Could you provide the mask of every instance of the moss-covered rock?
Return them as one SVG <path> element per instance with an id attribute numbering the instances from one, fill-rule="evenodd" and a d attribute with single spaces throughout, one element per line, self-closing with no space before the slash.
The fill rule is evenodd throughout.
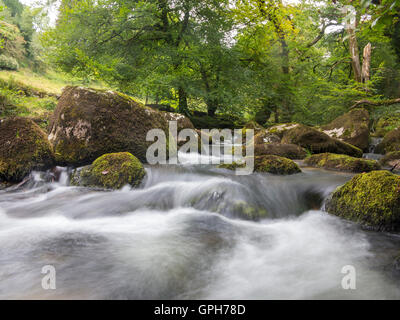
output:
<path id="1" fill-rule="evenodd" d="M 331 198 L 326 202 L 326 210 L 330 213 L 362 224 L 377 230 L 397 231 L 400 230 L 400 176 L 391 173 L 387 171 L 374 171 L 369 173 L 364 173 L 357 175 L 344 185 L 340 187 L 333 193 Z"/>
<path id="2" fill-rule="evenodd" d="M 400 115 L 398 112 L 397 114 L 387 115 L 380 118 L 377 123 L 376 123 L 374 136 L 379 137 L 383 137 L 389 132 L 399 127 L 400 127 Z"/>
<path id="3" fill-rule="evenodd" d="M 97 187 L 109 189 L 119 189 L 126 185 L 137 186 L 141 183 L 145 175 L 145 170 L 141 162 L 131 154 L 126 152 L 121 153 L 105 154 L 94 161 L 92 165 L 77 169 L 73 173 L 71 179 L 71 185 L 90 187 Z"/>
<path id="4" fill-rule="evenodd" d="M 333 154 L 329 153 L 325 153 L 321 154 L 316 154 L 309 157 L 305 160 L 305 164 L 315 167 L 328 169 L 342 171 L 353 172 L 357 173 L 374 171 L 375 170 L 380 170 L 381 168 L 378 162 L 374 160 L 369 160 L 351 157 L 346 155 Z"/>
<path id="5" fill-rule="evenodd" d="M 331 123 L 322 127 L 323 132 L 327 134 L 332 138 L 336 138 L 355 146 L 367 152 L 369 145 L 369 141 L 370 133 L 369 126 L 370 118 L 369 113 L 366 109 L 360 108 L 356 108 L 341 116 L 332 121 Z"/>
<path id="6" fill-rule="evenodd" d="M 386 134 L 382 142 L 376 147 L 375 151 L 376 153 L 385 154 L 390 152 L 399 151 L 400 151 L 400 128 L 398 128 L 393 130 Z"/>
<path id="7" fill-rule="evenodd" d="M 391 152 L 387 153 L 384 157 L 379 160 L 381 161 L 379 161 L 382 166 L 386 166 L 392 168 L 393 168 L 394 171 L 400 171 L 400 151 L 394 151 L 396 152 Z"/>
<path id="8" fill-rule="evenodd" d="M 303 159 L 308 155 L 305 149 L 297 145 L 292 144 L 270 143 L 268 144 L 257 144 L 254 148 L 254 152 L 255 156 L 270 155 L 274 155 L 290 159 L 299 160 Z"/>
<path id="9" fill-rule="evenodd" d="M 47 135 L 31 120 L 24 118 L 9 118 L 0 122 L 0 181 L 15 182 L 19 182 L 33 170 L 42 170 L 50 168 L 54 163 L 54 157 L 51 146 L 47 139 Z"/>
<path id="10" fill-rule="evenodd" d="M 280 175 L 289 175 L 299 173 L 302 171 L 297 164 L 291 160 L 286 158 L 272 155 L 265 155 L 263 156 L 256 156 L 254 159 L 254 172 L 268 173 Z M 238 168 L 244 168 L 246 163 L 234 162 L 231 164 L 222 164 L 217 167 L 230 170 L 234 170 Z"/>
<path id="11" fill-rule="evenodd" d="M 60 164 L 75 166 L 89 164 L 95 159 L 103 154 L 116 152 L 127 151 L 138 157 L 141 161 L 146 162 L 146 150 L 153 142 L 146 142 L 147 132 L 152 129 L 160 129 L 169 135 L 168 123 L 160 111 L 153 110 L 135 101 L 128 96 L 112 91 L 106 91 L 77 87 L 66 87 L 61 96 L 49 126 L 49 140 L 54 148 L 56 159 Z M 167 137 L 167 149 L 169 147 Z"/>
<path id="12" fill-rule="evenodd" d="M 282 157 L 271 155 L 267 155 L 263 156 L 255 156 L 255 172 L 264 172 L 281 175 L 289 175 L 299 173 L 302 171 L 297 164 L 293 161 L 289 159 Z"/>
<path id="13" fill-rule="evenodd" d="M 360 149 L 350 144 L 344 142 L 337 139 L 332 138 L 326 134 L 320 131 L 310 127 L 303 125 L 298 124 L 295 127 L 285 131 L 282 139 L 281 143 L 288 144 L 295 144 L 300 146 L 308 150 L 312 153 L 331 153 L 344 154 L 356 157 L 362 157 L 363 153 Z"/>

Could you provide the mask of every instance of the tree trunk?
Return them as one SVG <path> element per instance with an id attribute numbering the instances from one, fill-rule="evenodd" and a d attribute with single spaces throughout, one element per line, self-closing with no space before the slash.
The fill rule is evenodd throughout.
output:
<path id="1" fill-rule="evenodd" d="M 356 27 L 356 23 L 355 22 L 353 23 L 348 23 L 347 28 L 347 30 L 349 38 L 349 48 L 351 57 L 353 73 L 354 73 L 355 79 L 358 83 L 362 81 L 361 70 L 360 60 L 359 53 L 358 44 L 355 31 Z"/>
<path id="2" fill-rule="evenodd" d="M 367 83 L 370 79 L 370 70 L 371 58 L 371 54 L 372 48 L 371 43 L 368 43 L 365 47 L 363 53 L 363 59 L 361 77 L 363 79 L 361 79 L 363 83 Z"/>
<path id="3" fill-rule="evenodd" d="M 178 112 L 182 114 L 189 115 L 188 105 L 187 100 L 187 95 L 185 89 L 181 86 L 179 86 L 178 91 L 178 97 L 179 101 L 178 106 Z"/>

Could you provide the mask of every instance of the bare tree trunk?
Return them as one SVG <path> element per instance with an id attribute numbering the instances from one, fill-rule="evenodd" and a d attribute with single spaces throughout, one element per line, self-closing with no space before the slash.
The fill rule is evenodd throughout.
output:
<path id="1" fill-rule="evenodd" d="M 372 48 L 371 43 L 368 43 L 365 47 L 363 53 L 362 74 L 361 72 L 362 81 L 363 83 L 367 83 L 370 79 L 370 70 L 371 58 L 371 54 Z"/>
<path id="2" fill-rule="evenodd" d="M 362 80 L 361 71 L 361 67 L 359 53 L 358 44 L 356 35 L 355 31 L 356 27 L 356 22 L 349 22 L 347 25 L 347 30 L 349 38 L 349 46 L 352 63 L 352 67 L 356 82 L 361 82 Z"/>

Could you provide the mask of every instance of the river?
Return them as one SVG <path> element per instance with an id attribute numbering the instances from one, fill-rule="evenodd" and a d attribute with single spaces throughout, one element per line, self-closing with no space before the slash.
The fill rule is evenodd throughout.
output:
<path id="1" fill-rule="evenodd" d="M 7 299 L 396 299 L 400 298 L 399 271 L 393 260 L 400 252 L 400 235 L 367 231 L 357 225 L 328 214 L 322 211 L 324 199 L 338 186 L 349 180 L 353 175 L 302 167 L 303 173 L 290 176 L 277 176 L 266 174 L 255 174 L 248 176 L 237 176 L 232 172 L 209 165 L 195 165 L 194 155 L 185 155 L 181 165 L 146 167 L 147 177 L 139 189 L 126 188 L 111 192 L 68 186 L 67 170 L 59 167 L 61 174 L 55 183 L 44 173 L 33 173 L 31 181 L 21 186 L 0 191 L 0 299 Z M 43 290 L 41 283 L 44 276 L 41 272 L 44 265 L 54 266 L 56 273 L 56 290 Z M 342 267 L 354 266 L 356 273 L 356 290 L 344 290 L 342 286 Z M 245 218 L 243 207 L 252 208 L 253 212 L 268 212 L 267 217 L 255 221 Z"/>

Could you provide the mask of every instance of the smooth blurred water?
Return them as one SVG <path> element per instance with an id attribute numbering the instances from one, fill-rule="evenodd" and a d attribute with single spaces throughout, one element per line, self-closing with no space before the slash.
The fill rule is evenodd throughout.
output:
<path id="1" fill-rule="evenodd" d="M 295 299 L 378 299 L 399 298 L 398 275 L 393 263 L 400 250 L 400 239 L 398 235 L 363 231 L 357 226 L 321 211 L 323 200 L 335 188 L 350 179 L 352 175 L 313 169 L 303 169 L 303 173 L 287 177 L 264 174 L 254 174 L 250 176 L 235 176 L 233 172 L 206 165 L 193 164 L 194 155 L 185 155 L 184 165 L 147 167 L 147 179 L 139 189 L 132 190 L 127 187 L 120 191 L 111 192 L 68 186 L 67 171 L 62 169 L 53 178 L 36 172 L 30 181 L 19 187 L 0 191 L 0 298 L 35 299 Z M 57 289 L 46 291 L 41 286 L 43 265 L 53 265 L 57 272 Z M 345 275 L 340 272 L 345 265 L 355 266 L 357 274 L 357 290 L 344 290 L 340 284 Z M 268 217 L 254 221 L 246 217 L 243 207 L 252 208 L 253 212 L 267 211 Z"/>

